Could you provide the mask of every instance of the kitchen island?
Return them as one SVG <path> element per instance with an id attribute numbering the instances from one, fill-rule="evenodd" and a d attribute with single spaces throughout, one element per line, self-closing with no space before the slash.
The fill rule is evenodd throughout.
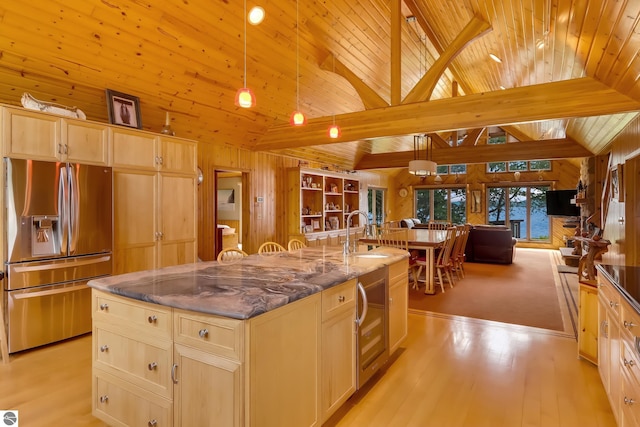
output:
<path id="1" fill-rule="evenodd" d="M 394 311 L 394 325 L 384 325 L 391 331 L 406 330 L 392 334 L 394 341 L 401 340 L 406 333 L 407 252 L 389 248 L 379 248 L 371 252 L 343 255 L 340 248 L 319 247 L 268 255 L 251 255 L 234 264 L 198 263 L 109 277 L 88 282 L 93 289 L 93 414 L 110 425 L 190 426 L 220 425 L 243 426 L 321 425 L 355 390 L 355 355 L 356 282 L 358 277 L 376 270 L 401 285 L 394 301 L 402 309 Z"/>

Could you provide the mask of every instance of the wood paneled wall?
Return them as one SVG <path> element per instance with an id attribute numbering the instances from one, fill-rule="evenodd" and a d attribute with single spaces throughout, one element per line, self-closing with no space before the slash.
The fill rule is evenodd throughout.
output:
<path id="1" fill-rule="evenodd" d="M 413 216 L 414 208 L 414 195 L 413 190 L 414 186 L 434 185 L 434 177 L 428 177 L 423 180 L 412 175 L 406 170 L 402 170 L 390 180 L 387 215 L 389 220 L 397 220 Z M 459 176 L 458 183 L 467 185 L 469 190 L 483 190 L 483 207 L 481 213 L 471 213 L 468 207 L 467 216 L 468 222 L 472 224 L 482 224 L 486 223 L 485 193 L 487 184 L 493 183 L 494 178 L 493 174 L 487 174 L 485 164 L 468 164 L 467 169 L 467 174 Z M 551 183 L 557 189 L 571 189 L 576 187 L 580 171 L 580 160 L 576 159 L 552 161 L 552 171 L 546 171 L 542 173 L 542 182 Z M 554 218 L 552 224 L 552 238 L 549 244 L 519 242 L 519 246 L 526 247 L 556 248 L 564 245 L 563 236 L 573 236 L 574 230 L 562 227 L 563 219 Z M 540 175 L 536 172 L 521 172 L 520 183 L 539 182 Z M 499 182 L 515 182 L 513 174 L 509 173 L 495 174 Z M 444 176 L 441 185 L 455 185 L 455 176 Z M 403 187 L 409 189 L 409 195 L 403 198 L 398 195 L 398 190 Z"/>
<path id="2" fill-rule="evenodd" d="M 626 187 L 624 201 L 609 198 L 609 203 L 605 220 L 603 237 L 611 242 L 607 252 L 603 256 L 603 262 L 622 265 L 640 265 L 640 255 L 636 237 L 639 232 L 638 209 L 639 199 L 637 194 L 638 182 L 637 166 L 640 155 L 640 120 L 636 119 L 615 139 L 611 147 L 610 158 L 606 168 L 602 167 L 599 173 L 602 182 L 612 166 L 623 165 L 623 187 Z"/>

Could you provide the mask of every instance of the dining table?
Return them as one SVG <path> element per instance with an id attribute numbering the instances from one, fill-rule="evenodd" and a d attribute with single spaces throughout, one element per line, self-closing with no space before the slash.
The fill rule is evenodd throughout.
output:
<path id="1" fill-rule="evenodd" d="M 423 228 L 412 228 L 407 229 L 408 247 L 409 251 L 418 250 L 425 251 L 426 260 L 425 277 L 425 294 L 435 294 L 434 266 L 435 262 L 435 250 L 443 245 L 446 239 L 447 230 L 434 230 Z M 378 238 L 369 236 L 358 238 L 358 244 L 373 245 L 378 244 Z M 419 275 L 421 270 L 414 274 Z M 421 280 L 417 277 L 416 282 Z"/>

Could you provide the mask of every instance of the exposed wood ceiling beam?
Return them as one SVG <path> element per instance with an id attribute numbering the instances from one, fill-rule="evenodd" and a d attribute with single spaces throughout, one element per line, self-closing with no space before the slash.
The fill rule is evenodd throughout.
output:
<path id="1" fill-rule="evenodd" d="M 354 73 L 346 66 L 337 59 L 335 57 L 332 53 L 327 53 L 323 61 L 320 62 L 320 68 L 327 71 L 334 72 L 347 80 L 354 88 L 360 97 L 366 109 L 372 109 L 385 107 L 389 105 L 388 103 L 366 84 Z"/>
<path id="2" fill-rule="evenodd" d="M 470 43 L 477 38 L 485 34 L 491 30 L 490 24 L 476 14 L 469 22 L 453 41 L 438 58 L 433 65 L 407 95 L 403 100 L 403 104 L 427 100 L 430 98 L 435 87 L 442 75 L 456 56 Z"/>
<path id="3" fill-rule="evenodd" d="M 342 127 L 342 137 L 334 140 L 326 137 L 326 130 L 333 120 L 332 116 L 310 119 L 305 127 L 291 127 L 287 122 L 274 126 L 255 144 L 254 150 L 274 150 L 355 141 L 372 138 L 483 127 L 552 119 L 604 115 L 639 110 L 640 103 L 590 77 L 475 94 L 349 113 L 335 116 L 335 121 Z"/>
<path id="4" fill-rule="evenodd" d="M 392 105 L 397 105 L 401 103 L 402 95 L 402 75 L 401 71 L 402 53 L 402 42 L 401 38 L 402 30 L 401 19 L 402 21 L 401 6 L 401 0 L 393 0 L 390 2 L 391 16 L 391 29 L 390 52 L 390 57 L 391 97 L 390 95 Z"/>
<path id="5" fill-rule="evenodd" d="M 551 140 L 527 141 L 514 143 L 471 146 L 462 146 L 445 149 L 433 149 L 432 160 L 439 164 L 469 164 L 502 161 L 531 160 L 590 157 L 594 154 L 578 143 L 568 138 Z M 360 170 L 394 168 L 406 168 L 409 161 L 414 159 L 413 151 L 391 153 L 371 154 L 363 156 L 353 169 Z"/>
<path id="6" fill-rule="evenodd" d="M 482 133 L 486 128 L 475 128 L 477 129 L 472 129 L 468 131 L 466 136 L 463 141 L 461 145 L 464 146 L 475 146 L 477 143 Z"/>

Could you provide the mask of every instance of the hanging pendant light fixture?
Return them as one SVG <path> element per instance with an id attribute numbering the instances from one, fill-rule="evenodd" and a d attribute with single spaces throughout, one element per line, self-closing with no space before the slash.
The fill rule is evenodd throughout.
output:
<path id="1" fill-rule="evenodd" d="M 332 125 L 329 126 L 328 131 L 328 136 L 333 139 L 336 139 L 341 137 L 341 130 L 339 126 L 335 123 L 335 112 L 332 117 L 333 117 L 333 121 Z M 333 72 L 335 75 L 335 54 L 332 54 L 333 64 Z"/>
<path id="2" fill-rule="evenodd" d="M 409 173 L 418 176 L 423 176 L 436 175 L 437 164 L 431 160 L 432 150 L 432 142 L 431 137 L 424 135 L 414 135 L 414 160 L 410 160 L 408 167 Z M 425 158 L 421 159 L 420 153 L 423 149 L 425 153 Z"/>
<path id="3" fill-rule="evenodd" d="M 296 110 L 291 114 L 290 121 L 291 126 L 301 126 L 306 124 L 307 122 L 306 116 L 300 111 L 299 106 L 299 13 L 298 0 L 296 0 Z"/>
<path id="4" fill-rule="evenodd" d="M 235 105 L 242 108 L 250 108 L 256 105 L 256 100 L 255 96 L 251 90 L 247 86 L 247 21 L 246 0 L 244 0 L 244 10 L 243 14 L 244 32 L 244 86 L 237 91 L 235 99 Z"/>

